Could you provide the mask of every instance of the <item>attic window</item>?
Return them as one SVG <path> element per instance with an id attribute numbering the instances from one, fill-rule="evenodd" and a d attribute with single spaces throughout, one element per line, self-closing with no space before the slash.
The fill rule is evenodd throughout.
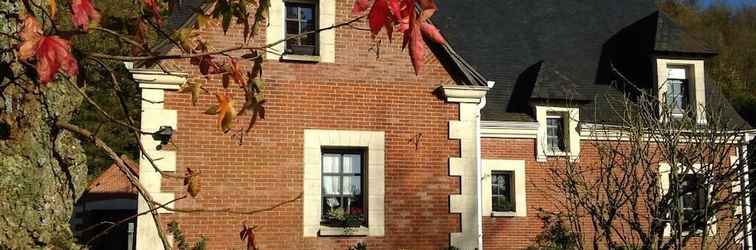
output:
<path id="1" fill-rule="evenodd" d="M 670 67 L 668 73 L 666 97 L 666 102 L 672 114 L 673 118 L 681 118 L 685 113 L 688 103 L 688 81 L 688 70 L 684 67 Z"/>

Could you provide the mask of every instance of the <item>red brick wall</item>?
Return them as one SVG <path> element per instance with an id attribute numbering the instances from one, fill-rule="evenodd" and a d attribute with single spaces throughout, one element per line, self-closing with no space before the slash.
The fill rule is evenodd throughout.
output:
<path id="1" fill-rule="evenodd" d="M 380 58 L 376 59 L 374 44 L 369 31 L 341 28 L 336 31 L 336 63 L 288 63 L 264 61 L 264 77 L 268 84 L 266 120 L 260 120 L 239 146 L 237 137 L 219 132 L 214 116 L 201 114 L 209 105 L 217 103 L 213 95 L 203 94 L 197 106 L 192 106 L 189 94 L 167 91 L 165 108 L 178 110 L 178 128 L 173 139 L 177 146 L 177 169 L 181 175 L 187 167 L 201 172 L 202 190 L 197 198 L 177 201 L 176 208 L 209 208 L 262 209 L 297 196 L 303 191 L 303 129 L 320 129 L 385 131 L 386 145 L 385 174 L 385 237 L 334 237 L 302 238 L 302 201 L 298 200 L 270 211 L 251 215 L 236 215 L 224 213 L 181 213 L 163 216 L 163 222 L 176 220 L 190 240 L 195 240 L 201 235 L 207 237 L 209 249 L 242 249 L 243 245 L 238 236 L 242 223 L 261 226 L 257 232 L 258 245 L 263 249 L 345 249 L 359 241 L 366 241 L 371 249 L 440 249 L 448 244 L 449 234 L 460 230 L 459 216 L 449 213 L 448 195 L 459 192 L 459 178 L 448 176 L 448 156 L 459 156 L 459 141 L 448 139 L 448 121 L 458 119 L 458 104 L 448 104 L 431 93 L 439 84 L 453 84 L 448 74 L 430 53 L 426 60 L 426 66 L 418 77 L 414 74 L 406 52 L 400 52 L 401 37 L 396 34 L 392 43 L 385 41 L 385 35 L 381 34 Z M 215 49 L 240 45 L 240 31 L 236 26 L 225 35 L 218 27 L 203 30 L 201 34 Z M 192 75 L 191 81 L 204 83 L 211 92 L 223 92 L 218 76 L 205 81 L 187 61 L 178 61 L 175 66 Z M 350 19 L 352 0 L 338 0 L 336 23 Z M 177 197 L 185 193 L 179 180 L 163 178 L 162 192 L 176 192 Z M 243 94 L 234 89 L 232 95 L 238 109 L 243 102 Z M 245 128 L 250 116 L 237 117 L 236 129 Z M 254 44 L 264 42 L 264 32 L 259 32 Z M 420 140 L 417 146 L 410 140 L 419 136 Z M 367 27 L 365 21 L 356 26 Z"/>

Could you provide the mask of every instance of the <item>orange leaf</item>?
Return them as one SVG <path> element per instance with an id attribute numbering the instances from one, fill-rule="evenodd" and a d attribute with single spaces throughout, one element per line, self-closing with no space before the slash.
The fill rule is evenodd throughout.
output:
<path id="1" fill-rule="evenodd" d="M 100 15 L 96 9 L 95 9 L 90 0 L 71 0 L 72 18 L 74 25 L 81 28 L 87 32 L 90 20 L 95 23 L 99 23 Z"/>
<path id="2" fill-rule="evenodd" d="M 219 126 L 224 133 L 226 133 L 232 128 L 234 120 L 237 114 L 233 106 L 233 101 L 228 94 L 224 95 L 218 94 L 216 92 L 216 97 L 218 101 L 218 122 Z"/>
<path id="3" fill-rule="evenodd" d="M 50 8 L 50 17 L 54 19 L 56 15 L 57 9 L 57 5 L 56 0 L 48 0 L 48 4 Z"/>
<path id="4" fill-rule="evenodd" d="M 184 181 L 184 185 L 187 186 L 187 190 L 189 194 L 193 197 L 196 197 L 200 191 L 201 188 L 199 176 L 199 173 L 194 172 L 189 168 L 187 168 L 187 172 L 185 174 Z"/>

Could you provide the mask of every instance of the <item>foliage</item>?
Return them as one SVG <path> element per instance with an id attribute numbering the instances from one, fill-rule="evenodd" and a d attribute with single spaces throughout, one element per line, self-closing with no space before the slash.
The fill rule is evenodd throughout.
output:
<path id="1" fill-rule="evenodd" d="M 347 249 L 350 250 L 367 250 L 367 244 L 363 242 L 359 242 L 355 246 L 351 246 Z"/>
<path id="2" fill-rule="evenodd" d="M 360 211 L 354 211 L 350 213 L 345 212 L 343 209 L 336 208 L 332 208 L 327 214 L 327 218 L 326 225 L 333 226 L 345 228 L 353 228 L 361 226 L 365 222 L 364 214 Z"/>
<path id="3" fill-rule="evenodd" d="M 197 240 L 190 248 L 188 243 L 180 228 L 178 223 L 176 221 L 172 221 L 168 223 L 168 230 L 172 235 L 176 246 L 178 250 L 206 250 L 206 245 L 207 237 L 201 236 L 199 240 Z"/>
<path id="4" fill-rule="evenodd" d="M 245 222 L 240 233 L 240 240 L 245 241 L 246 241 L 246 244 L 247 250 L 256 250 L 257 248 L 255 238 L 255 230 L 257 226 L 248 227 Z"/>
<path id="5" fill-rule="evenodd" d="M 565 223 L 564 219 L 557 214 L 551 214 L 541 211 L 539 217 L 543 223 L 542 230 L 536 238 L 536 242 L 531 246 L 526 249 L 531 250 L 568 250 L 577 249 L 579 238 L 577 234 L 571 231 Z"/>

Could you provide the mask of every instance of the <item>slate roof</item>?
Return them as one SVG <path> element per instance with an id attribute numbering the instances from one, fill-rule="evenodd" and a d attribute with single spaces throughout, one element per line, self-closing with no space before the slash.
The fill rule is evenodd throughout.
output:
<path id="1" fill-rule="evenodd" d="M 487 95 L 487 105 L 482 111 L 482 119 L 490 121 L 534 121 L 531 104 L 549 102 L 581 106 L 581 121 L 608 123 L 619 123 L 619 118 L 614 111 L 619 112 L 623 102 L 637 98 L 641 91 L 651 91 L 654 84 L 652 58 L 657 55 L 690 58 L 705 58 L 713 56 L 716 52 L 678 26 L 666 15 L 657 11 L 655 0 L 629 0 L 617 1 L 595 0 L 435 0 L 440 8 L 431 19 L 444 35 L 450 47 L 486 79 L 497 82 Z M 711 81 L 706 81 L 707 104 L 724 104 L 723 112 L 740 124 L 746 124 L 728 103 L 716 101 L 725 99 Z"/>

